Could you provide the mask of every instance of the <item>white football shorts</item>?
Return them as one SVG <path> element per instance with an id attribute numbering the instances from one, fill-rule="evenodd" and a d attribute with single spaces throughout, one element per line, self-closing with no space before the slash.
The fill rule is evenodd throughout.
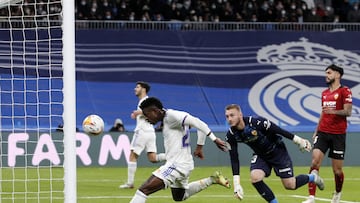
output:
<path id="1" fill-rule="evenodd" d="M 131 147 L 130 149 L 134 151 L 135 154 L 140 155 L 145 148 L 147 152 L 157 152 L 156 141 L 156 135 L 154 131 L 150 131 L 136 130 L 133 136 L 133 138 L 131 142 Z"/>
<path id="2" fill-rule="evenodd" d="M 189 176 L 192 170 L 187 170 L 181 167 L 181 169 L 174 164 L 172 163 L 167 162 L 165 163 L 167 164 L 163 165 L 152 173 L 155 176 L 163 180 L 164 184 L 165 184 L 165 188 L 171 187 L 172 188 L 181 188 L 188 189 Z"/>

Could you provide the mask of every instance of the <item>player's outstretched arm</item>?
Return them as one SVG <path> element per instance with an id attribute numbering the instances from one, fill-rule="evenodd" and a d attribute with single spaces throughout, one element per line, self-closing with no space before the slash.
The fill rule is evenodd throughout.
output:
<path id="1" fill-rule="evenodd" d="M 217 147 L 223 151 L 228 151 L 228 149 L 226 143 L 226 142 L 215 136 L 213 132 L 210 129 L 207 124 L 198 118 L 191 115 L 187 115 L 186 120 L 185 118 L 184 124 L 194 127 L 198 130 L 197 136 L 198 134 L 198 140 L 197 144 L 200 145 L 204 145 L 205 143 L 205 138 L 208 137 L 217 145 Z"/>
<path id="2" fill-rule="evenodd" d="M 286 130 L 281 128 L 275 124 L 271 122 L 270 122 L 268 126 L 268 130 L 275 134 L 281 135 L 291 140 L 293 140 L 294 143 L 297 144 L 302 152 L 306 151 L 310 152 L 312 148 L 312 146 L 310 142 L 306 139 L 304 139 Z"/>

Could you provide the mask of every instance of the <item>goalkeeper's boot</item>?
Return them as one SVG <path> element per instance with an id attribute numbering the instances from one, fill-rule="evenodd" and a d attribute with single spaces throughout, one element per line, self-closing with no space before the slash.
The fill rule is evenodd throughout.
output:
<path id="1" fill-rule="evenodd" d="M 133 189 L 134 187 L 134 185 L 132 184 L 127 183 L 120 185 L 119 188 L 122 189 Z"/>
<path id="2" fill-rule="evenodd" d="M 314 182 L 320 190 L 324 190 L 325 187 L 323 179 L 319 176 L 317 171 L 315 170 L 314 170 L 310 173 L 313 174 L 315 176 L 314 181 Z"/>
<path id="3" fill-rule="evenodd" d="M 215 171 L 213 175 L 209 177 L 211 178 L 213 183 L 216 184 L 222 185 L 223 186 L 227 188 L 230 188 L 230 184 L 227 178 L 224 177 L 221 173 L 222 172 L 216 171 Z"/>
<path id="4" fill-rule="evenodd" d="M 315 203 L 315 197 L 312 195 L 311 195 L 307 198 L 308 199 L 302 202 L 303 203 Z"/>
<path id="5" fill-rule="evenodd" d="M 340 203 L 341 196 L 341 192 L 336 192 L 336 190 L 333 194 L 333 196 L 331 202 L 332 203 Z"/>

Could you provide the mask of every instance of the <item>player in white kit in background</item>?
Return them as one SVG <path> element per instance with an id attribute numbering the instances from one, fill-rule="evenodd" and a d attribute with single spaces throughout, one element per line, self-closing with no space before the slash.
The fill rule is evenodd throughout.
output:
<path id="1" fill-rule="evenodd" d="M 119 186 L 119 188 L 124 189 L 128 188 L 130 189 L 134 188 L 134 183 L 135 175 L 137 168 L 137 162 L 138 158 L 144 149 L 148 150 L 147 151 L 148 160 L 153 163 L 162 162 L 160 161 L 165 161 L 165 154 L 163 153 L 157 154 L 156 139 L 155 129 L 154 129 L 153 125 L 146 121 L 145 117 L 142 112 L 139 106 L 140 106 L 141 102 L 148 98 L 148 93 L 150 90 L 150 85 L 143 81 L 138 81 L 134 89 L 135 93 L 139 100 L 137 107 L 137 109 L 132 112 L 131 117 L 132 119 L 136 119 L 136 125 L 131 143 L 131 149 L 128 166 L 128 178 L 127 183 Z"/>
<path id="2" fill-rule="evenodd" d="M 163 122 L 163 129 L 162 133 L 164 137 L 164 143 L 166 158 L 166 163 L 152 173 L 149 179 L 138 189 L 130 202 L 133 203 L 142 203 L 146 202 L 148 195 L 165 188 L 171 188 L 172 196 L 174 201 L 182 201 L 199 192 L 213 184 L 218 184 L 230 188 L 229 182 L 220 172 L 216 171 L 212 176 L 188 183 L 191 171 L 194 169 L 194 161 L 191 153 L 190 132 L 190 128 L 196 128 L 198 137 L 197 142 L 197 146 L 194 152 L 194 156 L 203 159 L 204 157 L 202 149 L 207 136 L 223 151 L 227 151 L 227 147 L 225 142 L 214 135 L 211 131 L 206 123 L 186 112 L 169 109 L 164 109 L 162 103 L 157 98 L 149 97 L 141 103 L 140 107 L 147 119 L 151 124 L 155 124 L 159 122 Z"/>

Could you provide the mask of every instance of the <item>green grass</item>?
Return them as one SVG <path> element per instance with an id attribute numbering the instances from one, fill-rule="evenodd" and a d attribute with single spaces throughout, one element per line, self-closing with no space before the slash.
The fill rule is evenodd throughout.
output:
<path id="1" fill-rule="evenodd" d="M 6 203 L 59 202 L 63 202 L 63 184 L 59 181 L 48 181 L 49 177 L 61 178 L 63 174 L 62 168 L 53 168 L 52 170 L 46 169 L 1 169 L 1 175 L 0 202 Z M 83 203 L 94 202 L 98 203 L 129 202 L 136 190 L 137 189 L 118 189 L 118 186 L 126 181 L 127 175 L 127 169 L 122 167 L 120 168 L 107 168 L 84 167 L 77 170 L 77 194 L 79 203 Z M 212 185 L 207 189 L 189 198 L 186 202 L 191 203 L 198 203 L 239 202 L 232 197 L 233 189 L 227 189 L 217 185 Z M 359 167 L 345 167 L 345 182 L 343 188 L 342 202 L 346 203 L 355 202 L 360 202 L 359 189 L 360 191 L 360 182 Z M 282 185 L 280 179 L 273 175 L 264 180 L 273 190 L 279 201 L 284 203 L 301 202 L 307 195 L 307 185 L 295 191 L 285 190 Z M 241 181 L 245 194 L 245 199 L 241 202 L 260 203 L 265 202 L 257 193 L 249 181 L 249 167 L 241 167 Z M 317 194 L 318 202 L 329 202 L 334 190 L 334 184 L 332 172 L 330 167 L 322 167 L 320 173 L 325 180 L 326 187 L 324 191 L 317 190 Z M 219 170 L 232 181 L 231 169 L 228 165 L 227 167 L 197 167 L 192 173 L 190 177 L 190 181 L 196 180 L 211 175 L 215 170 Z M 158 203 L 173 202 L 170 189 L 166 189 L 150 195 L 147 203 Z M 136 187 L 140 186 L 150 175 L 152 171 L 156 169 L 156 166 L 148 168 L 138 168 L 135 179 Z M 308 173 L 308 167 L 295 167 L 295 174 Z M 50 193 L 49 187 L 58 192 Z M 29 181 L 23 181 L 26 176 Z M 8 181 L 14 178 L 18 181 Z M 26 189 L 29 193 L 23 193 Z M 16 190 L 19 193 L 11 193 Z M 39 195 L 38 191 L 42 191 Z"/>

